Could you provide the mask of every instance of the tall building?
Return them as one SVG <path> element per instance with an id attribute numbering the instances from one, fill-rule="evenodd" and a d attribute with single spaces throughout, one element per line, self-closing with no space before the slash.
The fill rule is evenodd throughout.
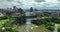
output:
<path id="1" fill-rule="evenodd" d="M 13 6 L 13 11 L 16 11 L 17 13 L 18 9 L 16 6 L 15 6 Z"/>

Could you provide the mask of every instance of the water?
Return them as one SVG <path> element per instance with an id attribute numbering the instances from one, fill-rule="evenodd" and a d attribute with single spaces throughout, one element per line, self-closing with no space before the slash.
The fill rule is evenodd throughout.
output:
<path id="1" fill-rule="evenodd" d="M 26 19 L 26 24 L 32 24 L 31 21 L 31 19 Z"/>
<path id="2" fill-rule="evenodd" d="M 54 32 L 58 32 L 57 25 L 56 23 L 55 26 Z"/>

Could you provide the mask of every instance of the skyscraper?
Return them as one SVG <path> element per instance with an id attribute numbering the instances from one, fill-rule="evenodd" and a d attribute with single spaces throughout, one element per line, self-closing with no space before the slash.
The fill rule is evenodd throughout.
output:
<path id="1" fill-rule="evenodd" d="M 13 6 L 13 11 L 16 11 L 17 13 L 18 9 L 16 6 L 15 6 Z"/>

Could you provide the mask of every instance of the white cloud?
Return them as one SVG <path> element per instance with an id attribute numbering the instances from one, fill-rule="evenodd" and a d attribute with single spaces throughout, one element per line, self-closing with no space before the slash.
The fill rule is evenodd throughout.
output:
<path id="1" fill-rule="evenodd" d="M 45 3 L 44 1 L 42 2 L 35 2 L 38 0 L 7 0 L 9 1 L 5 0 L 0 0 L 0 8 L 10 7 L 14 6 L 26 8 L 33 7 L 60 7 L 60 2 L 57 0 L 45 0 Z"/>
<path id="2" fill-rule="evenodd" d="M 55 3 L 59 1 L 57 0 L 46 0 L 46 2 L 50 2 Z"/>

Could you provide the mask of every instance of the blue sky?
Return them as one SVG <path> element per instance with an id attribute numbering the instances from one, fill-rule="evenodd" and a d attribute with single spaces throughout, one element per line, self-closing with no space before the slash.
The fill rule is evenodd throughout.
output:
<path id="1" fill-rule="evenodd" d="M 17 6 L 18 8 L 22 7 L 20 8 L 28 8 L 32 7 L 37 8 L 43 8 L 41 7 L 48 8 L 60 8 L 60 0 L 0 0 L 0 8 L 8 8 L 9 6 L 9 8 L 13 6 Z"/>

